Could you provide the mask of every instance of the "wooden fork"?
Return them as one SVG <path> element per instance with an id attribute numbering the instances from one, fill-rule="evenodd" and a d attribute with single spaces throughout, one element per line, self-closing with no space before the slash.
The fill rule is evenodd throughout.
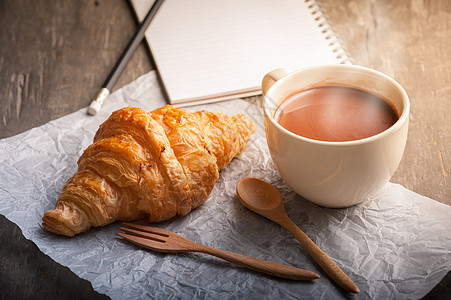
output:
<path id="1" fill-rule="evenodd" d="M 178 252 L 198 252 L 212 255 L 244 267 L 263 273 L 274 276 L 296 280 L 311 280 L 318 279 L 319 275 L 313 272 L 267 261 L 254 258 L 222 250 L 199 244 L 191 241 L 173 232 L 164 229 L 128 223 L 123 223 L 127 227 L 121 227 L 120 230 L 126 233 L 118 233 L 118 235 L 131 242 L 148 249 L 160 252 L 167 252 L 171 253 Z"/>

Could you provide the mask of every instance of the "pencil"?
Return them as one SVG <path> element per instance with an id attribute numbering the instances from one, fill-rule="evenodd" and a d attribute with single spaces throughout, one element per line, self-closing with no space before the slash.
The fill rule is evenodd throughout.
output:
<path id="1" fill-rule="evenodd" d="M 103 84 L 101 89 L 94 100 L 91 103 L 88 109 L 88 113 L 91 115 L 96 115 L 100 110 L 105 101 L 108 97 L 110 95 L 111 91 L 122 72 L 138 46 L 144 38 L 146 30 L 157 13 L 162 4 L 165 0 L 156 0 L 153 4 L 151 8 L 124 50 L 112 70 Z"/>

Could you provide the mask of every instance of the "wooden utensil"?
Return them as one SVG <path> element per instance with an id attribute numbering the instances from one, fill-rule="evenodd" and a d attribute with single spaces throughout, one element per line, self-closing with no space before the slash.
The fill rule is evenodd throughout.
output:
<path id="1" fill-rule="evenodd" d="M 353 281 L 308 237 L 305 233 L 294 224 L 288 216 L 285 210 L 282 197 L 277 189 L 270 184 L 262 180 L 255 178 L 247 177 L 238 181 L 237 186 L 237 190 L 238 198 L 244 206 L 257 213 L 279 224 L 291 232 L 307 251 L 310 255 L 333 280 L 340 286 L 347 291 L 354 293 L 359 293 L 360 291 Z"/>
<path id="2" fill-rule="evenodd" d="M 118 233 L 118 235 L 133 243 L 148 249 L 161 252 L 167 252 L 171 253 L 178 252 L 198 252 L 212 255 L 244 267 L 266 274 L 294 280 L 313 280 L 319 278 L 318 274 L 309 271 L 254 258 L 214 248 L 193 242 L 173 232 L 164 229 L 151 227 L 128 223 L 122 223 L 129 228 L 123 227 L 119 229 L 126 233 Z"/>

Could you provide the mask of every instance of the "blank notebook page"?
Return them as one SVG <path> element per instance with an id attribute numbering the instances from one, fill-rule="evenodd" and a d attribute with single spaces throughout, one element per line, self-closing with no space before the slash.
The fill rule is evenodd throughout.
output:
<path id="1" fill-rule="evenodd" d="M 264 75 L 273 69 L 282 68 L 293 70 L 310 65 L 340 62 L 334 45 L 330 46 L 331 41 L 324 27 L 319 27 L 320 21 L 315 21 L 315 17 L 322 18 L 319 10 L 312 15 L 317 7 L 315 2 L 299 0 L 248 0 L 244 1 L 232 0 L 225 1 L 207 0 L 166 0 L 146 33 L 146 37 L 157 67 L 171 103 L 175 103 L 216 98 L 227 95 L 254 94 L 261 94 L 261 82 Z M 143 19 L 153 1 L 131 0 L 139 18 Z M 309 8 L 312 3 L 315 9 Z"/>

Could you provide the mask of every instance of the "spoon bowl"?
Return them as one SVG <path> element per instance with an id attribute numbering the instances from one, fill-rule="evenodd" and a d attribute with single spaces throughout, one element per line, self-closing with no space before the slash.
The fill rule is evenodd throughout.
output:
<path id="1" fill-rule="evenodd" d="M 300 229 L 290 220 L 285 210 L 282 197 L 277 189 L 270 184 L 258 178 L 247 177 L 239 180 L 237 184 L 237 194 L 240 201 L 247 208 L 279 224 L 291 232 L 307 251 L 309 254 L 332 279 L 340 286 L 347 291 L 354 293 L 360 293 L 359 289 L 355 284 L 315 243 Z"/>
<path id="2" fill-rule="evenodd" d="M 238 181 L 237 186 L 237 192 L 241 202 L 247 207 L 251 209 L 256 209 L 260 210 L 269 211 L 276 208 L 282 204 L 283 200 L 281 195 L 277 189 L 273 186 L 268 184 L 264 181 L 256 178 L 247 177 L 242 179 Z"/>

